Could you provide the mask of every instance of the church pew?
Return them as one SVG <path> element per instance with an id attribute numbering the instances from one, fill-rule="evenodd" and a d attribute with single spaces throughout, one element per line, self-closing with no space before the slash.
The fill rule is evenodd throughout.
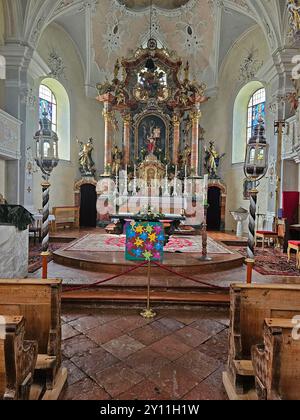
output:
<path id="1" fill-rule="evenodd" d="M 252 347 L 252 359 L 255 377 L 257 395 L 260 400 L 300 400 L 300 337 L 295 338 L 294 335 L 296 331 L 295 326 L 291 319 L 266 319 L 264 326 L 263 345 L 257 345 Z"/>
<path id="2" fill-rule="evenodd" d="M 24 340 L 25 330 L 25 318 L 18 316 L 10 316 L 6 317 L 2 316 L 0 318 L 0 400 L 28 400 L 38 353 L 38 345 L 36 341 L 28 341 Z"/>
<path id="3" fill-rule="evenodd" d="M 229 341 L 229 353 L 228 366 L 226 371 L 223 375 L 223 382 L 230 399 L 250 399 L 257 394 L 254 391 L 255 387 L 254 374 L 251 358 L 251 349 L 253 345 L 261 344 L 263 340 L 263 332 L 264 320 L 267 318 L 282 318 L 287 319 L 300 314 L 300 285 L 256 285 L 236 284 L 231 286 L 230 298 L 231 302 L 231 315 Z"/>
<path id="4" fill-rule="evenodd" d="M 24 316 L 27 326 L 25 339 L 37 341 L 39 354 L 37 360 L 35 371 L 35 378 L 45 385 L 46 391 L 45 395 L 47 399 L 57 397 L 67 379 L 67 371 L 61 367 L 61 294 L 62 284 L 61 280 L 42 280 L 38 279 L 30 280 L 5 280 L 0 280 L 0 314 L 7 315 L 15 315 Z"/>

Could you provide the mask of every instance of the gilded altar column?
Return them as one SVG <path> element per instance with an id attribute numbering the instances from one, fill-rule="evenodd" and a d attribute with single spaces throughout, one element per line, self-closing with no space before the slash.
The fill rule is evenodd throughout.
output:
<path id="1" fill-rule="evenodd" d="M 173 162 L 175 165 L 178 164 L 179 159 L 179 155 L 180 137 L 180 120 L 178 115 L 176 114 L 174 114 L 173 119 L 173 129 L 174 133 L 173 148 Z"/>
<path id="2" fill-rule="evenodd" d="M 113 129 L 112 128 L 112 112 L 109 107 L 105 104 L 103 112 L 104 121 L 105 125 L 104 142 L 104 173 L 106 174 L 108 173 L 108 169 L 111 164 L 112 146 Z"/>
<path id="3" fill-rule="evenodd" d="M 132 119 L 130 114 L 126 114 L 123 118 L 124 124 L 124 163 L 125 165 L 129 165 L 130 163 L 130 139 L 131 125 Z"/>
<path id="4" fill-rule="evenodd" d="M 199 168 L 199 147 L 198 143 L 199 139 L 199 125 L 201 116 L 201 112 L 199 107 L 191 114 L 192 120 L 192 149 L 191 162 L 192 168 L 194 171 L 194 176 L 198 176 Z"/>

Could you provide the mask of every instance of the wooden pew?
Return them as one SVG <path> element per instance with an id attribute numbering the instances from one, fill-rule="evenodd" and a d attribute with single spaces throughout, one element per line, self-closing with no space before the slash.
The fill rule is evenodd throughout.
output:
<path id="1" fill-rule="evenodd" d="M 291 319 L 266 319 L 264 326 L 263 345 L 257 345 L 252 347 L 252 359 L 255 377 L 257 395 L 260 400 L 300 400 L 300 337 L 295 338 L 296 331 L 295 326 Z"/>
<path id="2" fill-rule="evenodd" d="M 0 314 L 7 315 L 17 315 L 24 316 L 27 326 L 25 339 L 37 341 L 39 354 L 37 360 L 35 371 L 35 383 L 37 379 L 46 389 L 44 399 L 57 399 L 67 379 L 67 371 L 61 367 L 61 294 L 62 284 L 61 280 L 42 280 L 38 279 L 32 280 L 0 280 Z"/>
<path id="3" fill-rule="evenodd" d="M 255 399 L 256 394 L 255 389 L 254 372 L 251 357 L 251 350 L 253 345 L 261 344 L 263 341 L 263 334 L 264 320 L 267 318 L 276 318 L 291 319 L 296 315 L 300 315 L 300 285 L 255 285 L 237 284 L 231 286 L 231 316 L 229 340 L 229 355 L 227 371 L 223 375 L 223 382 L 229 398 L 233 400 L 244 399 Z"/>
<path id="4" fill-rule="evenodd" d="M 68 206 L 64 206 L 66 207 L 53 207 L 52 211 L 55 218 L 54 226 L 54 230 L 56 233 L 57 227 L 61 226 L 65 228 L 66 227 L 74 228 L 79 229 L 80 227 L 80 207 Z"/>
<path id="5" fill-rule="evenodd" d="M 1 316 L 0 319 L 0 400 L 28 400 L 30 389 L 33 379 L 34 370 L 36 365 L 38 350 L 38 345 L 36 341 L 24 341 L 25 329 L 25 321 L 23 317 L 16 316 L 12 316 L 5 317 Z"/>

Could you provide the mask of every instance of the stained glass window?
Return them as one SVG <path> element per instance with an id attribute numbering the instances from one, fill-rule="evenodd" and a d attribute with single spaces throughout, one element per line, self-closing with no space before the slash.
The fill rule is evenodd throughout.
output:
<path id="1" fill-rule="evenodd" d="M 261 118 L 265 121 L 266 113 L 266 92 L 264 88 L 261 88 L 254 93 L 249 102 L 248 109 L 248 113 L 247 120 L 248 118 L 247 127 L 247 143 L 252 136 L 253 136 L 255 127 L 258 125 Z"/>
<path id="2" fill-rule="evenodd" d="M 48 114 L 48 118 L 51 120 L 52 124 L 52 130 L 57 133 L 57 103 L 56 98 L 52 91 L 47 86 L 43 85 L 40 86 L 39 99 L 39 118 L 42 119 L 44 115 L 42 115 L 45 110 Z"/>

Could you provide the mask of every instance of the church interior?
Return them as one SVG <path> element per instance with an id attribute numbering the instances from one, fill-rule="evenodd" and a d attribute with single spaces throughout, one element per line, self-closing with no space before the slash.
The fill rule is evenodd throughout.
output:
<path id="1" fill-rule="evenodd" d="M 300 400 L 300 0 L 291 0 L 27 0 L 0 0 L 0 400 L 92 400 L 109 402 L 112 409 L 112 401 L 180 401 L 185 404 L 203 400 Z"/>

